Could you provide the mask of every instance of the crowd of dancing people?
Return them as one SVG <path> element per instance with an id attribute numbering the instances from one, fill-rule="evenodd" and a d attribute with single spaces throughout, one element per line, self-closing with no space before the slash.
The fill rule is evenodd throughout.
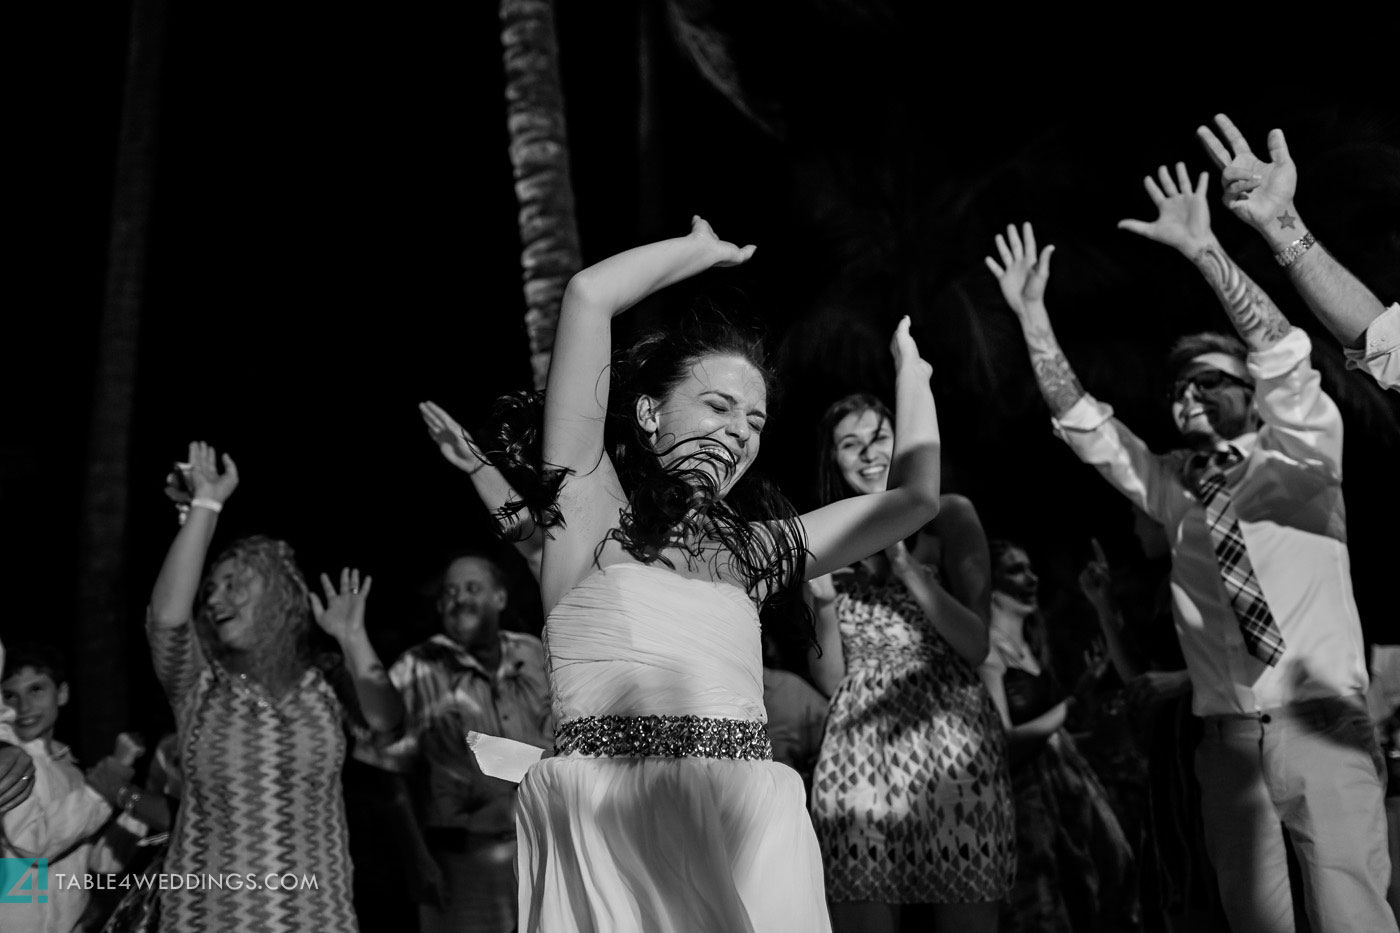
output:
<path id="1" fill-rule="evenodd" d="M 632 248 L 577 273 L 566 289 L 545 393 L 507 397 L 474 435 L 431 401 L 419 413 L 443 458 L 464 473 L 528 568 L 546 617 L 543 639 L 501 625 L 513 597 L 499 552 L 483 546 L 452 555 L 435 590 L 438 632 L 385 667 L 367 635 L 372 579 L 353 567 L 308 582 L 287 541 L 245 536 L 210 557 L 222 511 L 240 506 L 235 460 L 195 441 L 171 481 L 181 520 L 152 589 L 144 630 L 176 727 L 148 744 L 124 734 L 113 753 L 84 771 L 53 734 L 70 689 L 61 654 L 36 643 L 1 648 L 0 795 L 4 854 L 68 876 L 246 878 L 247 884 L 127 884 L 112 892 L 50 882 L 44 898 L 0 898 L 0 930 L 283 931 L 380 929 L 391 878 L 410 907 L 392 928 L 428 931 L 1008 931 L 1396 931 L 1385 759 L 1390 708 L 1376 708 L 1351 581 L 1342 495 L 1343 420 L 1311 362 L 1311 344 L 1213 234 L 1206 172 L 1193 179 L 1181 162 L 1144 180 L 1156 217 L 1119 226 L 1182 253 L 1217 296 L 1230 330 L 1184 336 L 1168 349 L 1169 405 L 1180 448 L 1156 454 L 1081 385 L 1056 339 L 1045 300 L 1054 246 L 1040 247 L 1029 221 L 997 235 L 985 263 L 1019 324 L 1056 436 L 1132 503 L 1146 566 L 1162 570 L 1154 581 L 1124 581 L 1096 541 L 1085 541 L 1076 597 L 1046 608 L 1032 553 L 1016 540 L 988 539 L 974 501 L 946 491 L 931 373 L 904 318 L 892 334 L 893 405 L 870 392 L 838 399 L 822 417 L 813 477 L 820 505 L 804 514 L 755 470 L 775 385 L 761 341 L 740 326 L 696 317 L 615 348 L 612 320 L 659 290 L 754 255 L 694 217 L 689 234 Z M 1400 304 L 1387 308 L 1309 232 L 1293 200 L 1299 177 L 1279 129 L 1260 156 L 1223 115 L 1197 133 L 1219 170 L 1225 208 L 1262 235 L 1294 286 L 1364 377 L 1400 389 Z M 1092 638 L 1069 639 L 1065 605 L 1082 613 Z"/>

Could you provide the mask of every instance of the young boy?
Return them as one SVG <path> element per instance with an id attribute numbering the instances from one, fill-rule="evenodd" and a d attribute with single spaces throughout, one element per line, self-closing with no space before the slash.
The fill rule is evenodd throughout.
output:
<path id="1" fill-rule="evenodd" d="M 68 687 L 61 663 L 55 655 L 38 648 L 21 648 L 7 657 L 0 645 L 0 689 L 5 703 L 0 708 L 0 742 L 19 745 L 35 763 L 33 793 L 22 803 L 2 815 L 0 845 L 4 857 L 48 858 L 47 890 L 36 893 L 46 899 L 27 904 L 6 903 L 1 907 L 4 933 L 70 933 L 77 925 L 91 895 L 80 885 L 60 888 L 53 882 L 54 874 L 79 874 L 87 871 L 89 850 L 95 837 L 112 813 L 112 807 L 88 785 L 66 746 L 52 739 L 59 712 L 68 699 Z"/>

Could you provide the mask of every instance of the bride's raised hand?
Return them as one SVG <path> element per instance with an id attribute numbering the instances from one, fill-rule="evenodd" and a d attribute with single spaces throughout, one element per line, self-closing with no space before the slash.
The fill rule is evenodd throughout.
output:
<path id="1" fill-rule="evenodd" d="M 699 216 L 693 216 L 690 236 L 713 256 L 711 266 L 722 267 L 739 265 L 751 259 L 757 247 L 752 244 L 740 247 L 733 243 L 720 239 L 715 233 L 709 223 Z"/>

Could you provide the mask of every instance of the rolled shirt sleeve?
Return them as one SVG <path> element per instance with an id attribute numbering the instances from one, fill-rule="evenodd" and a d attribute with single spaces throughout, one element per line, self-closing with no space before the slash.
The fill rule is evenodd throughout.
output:
<path id="1" fill-rule="evenodd" d="M 1165 525 L 1181 510 L 1185 493 L 1179 481 L 1181 458 L 1179 454 L 1158 455 L 1149 450 L 1144 442 L 1114 417 L 1112 407 L 1085 393 L 1066 413 L 1051 421 L 1056 435 L 1066 442 L 1081 460 L 1094 466 L 1106 480 L 1157 521 Z"/>
<path id="2" fill-rule="evenodd" d="M 1382 387 L 1400 390 L 1400 302 L 1392 305 L 1370 324 L 1365 334 L 1365 345 L 1361 350 L 1346 349 L 1348 369 L 1362 369 L 1370 373 Z"/>
<path id="3" fill-rule="evenodd" d="M 1320 375 L 1310 362 L 1311 342 L 1304 331 L 1294 327 L 1285 337 L 1266 350 L 1251 352 L 1248 358 L 1249 371 L 1256 381 L 1255 402 L 1264 426 L 1260 433 L 1260 444 L 1266 448 L 1280 451 L 1297 462 L 1341 480 L 1343 433 L 1342 417 L 1335 403 L 1322 391 Z"/>

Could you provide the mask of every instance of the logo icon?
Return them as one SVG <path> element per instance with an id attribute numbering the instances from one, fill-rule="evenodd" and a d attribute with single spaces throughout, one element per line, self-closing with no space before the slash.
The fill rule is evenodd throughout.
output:
<path id="1" fill-rule="evenodd" d="M 46 904 L 48 900 L 48 858 L 0 858 L 0 904 Z"/>

